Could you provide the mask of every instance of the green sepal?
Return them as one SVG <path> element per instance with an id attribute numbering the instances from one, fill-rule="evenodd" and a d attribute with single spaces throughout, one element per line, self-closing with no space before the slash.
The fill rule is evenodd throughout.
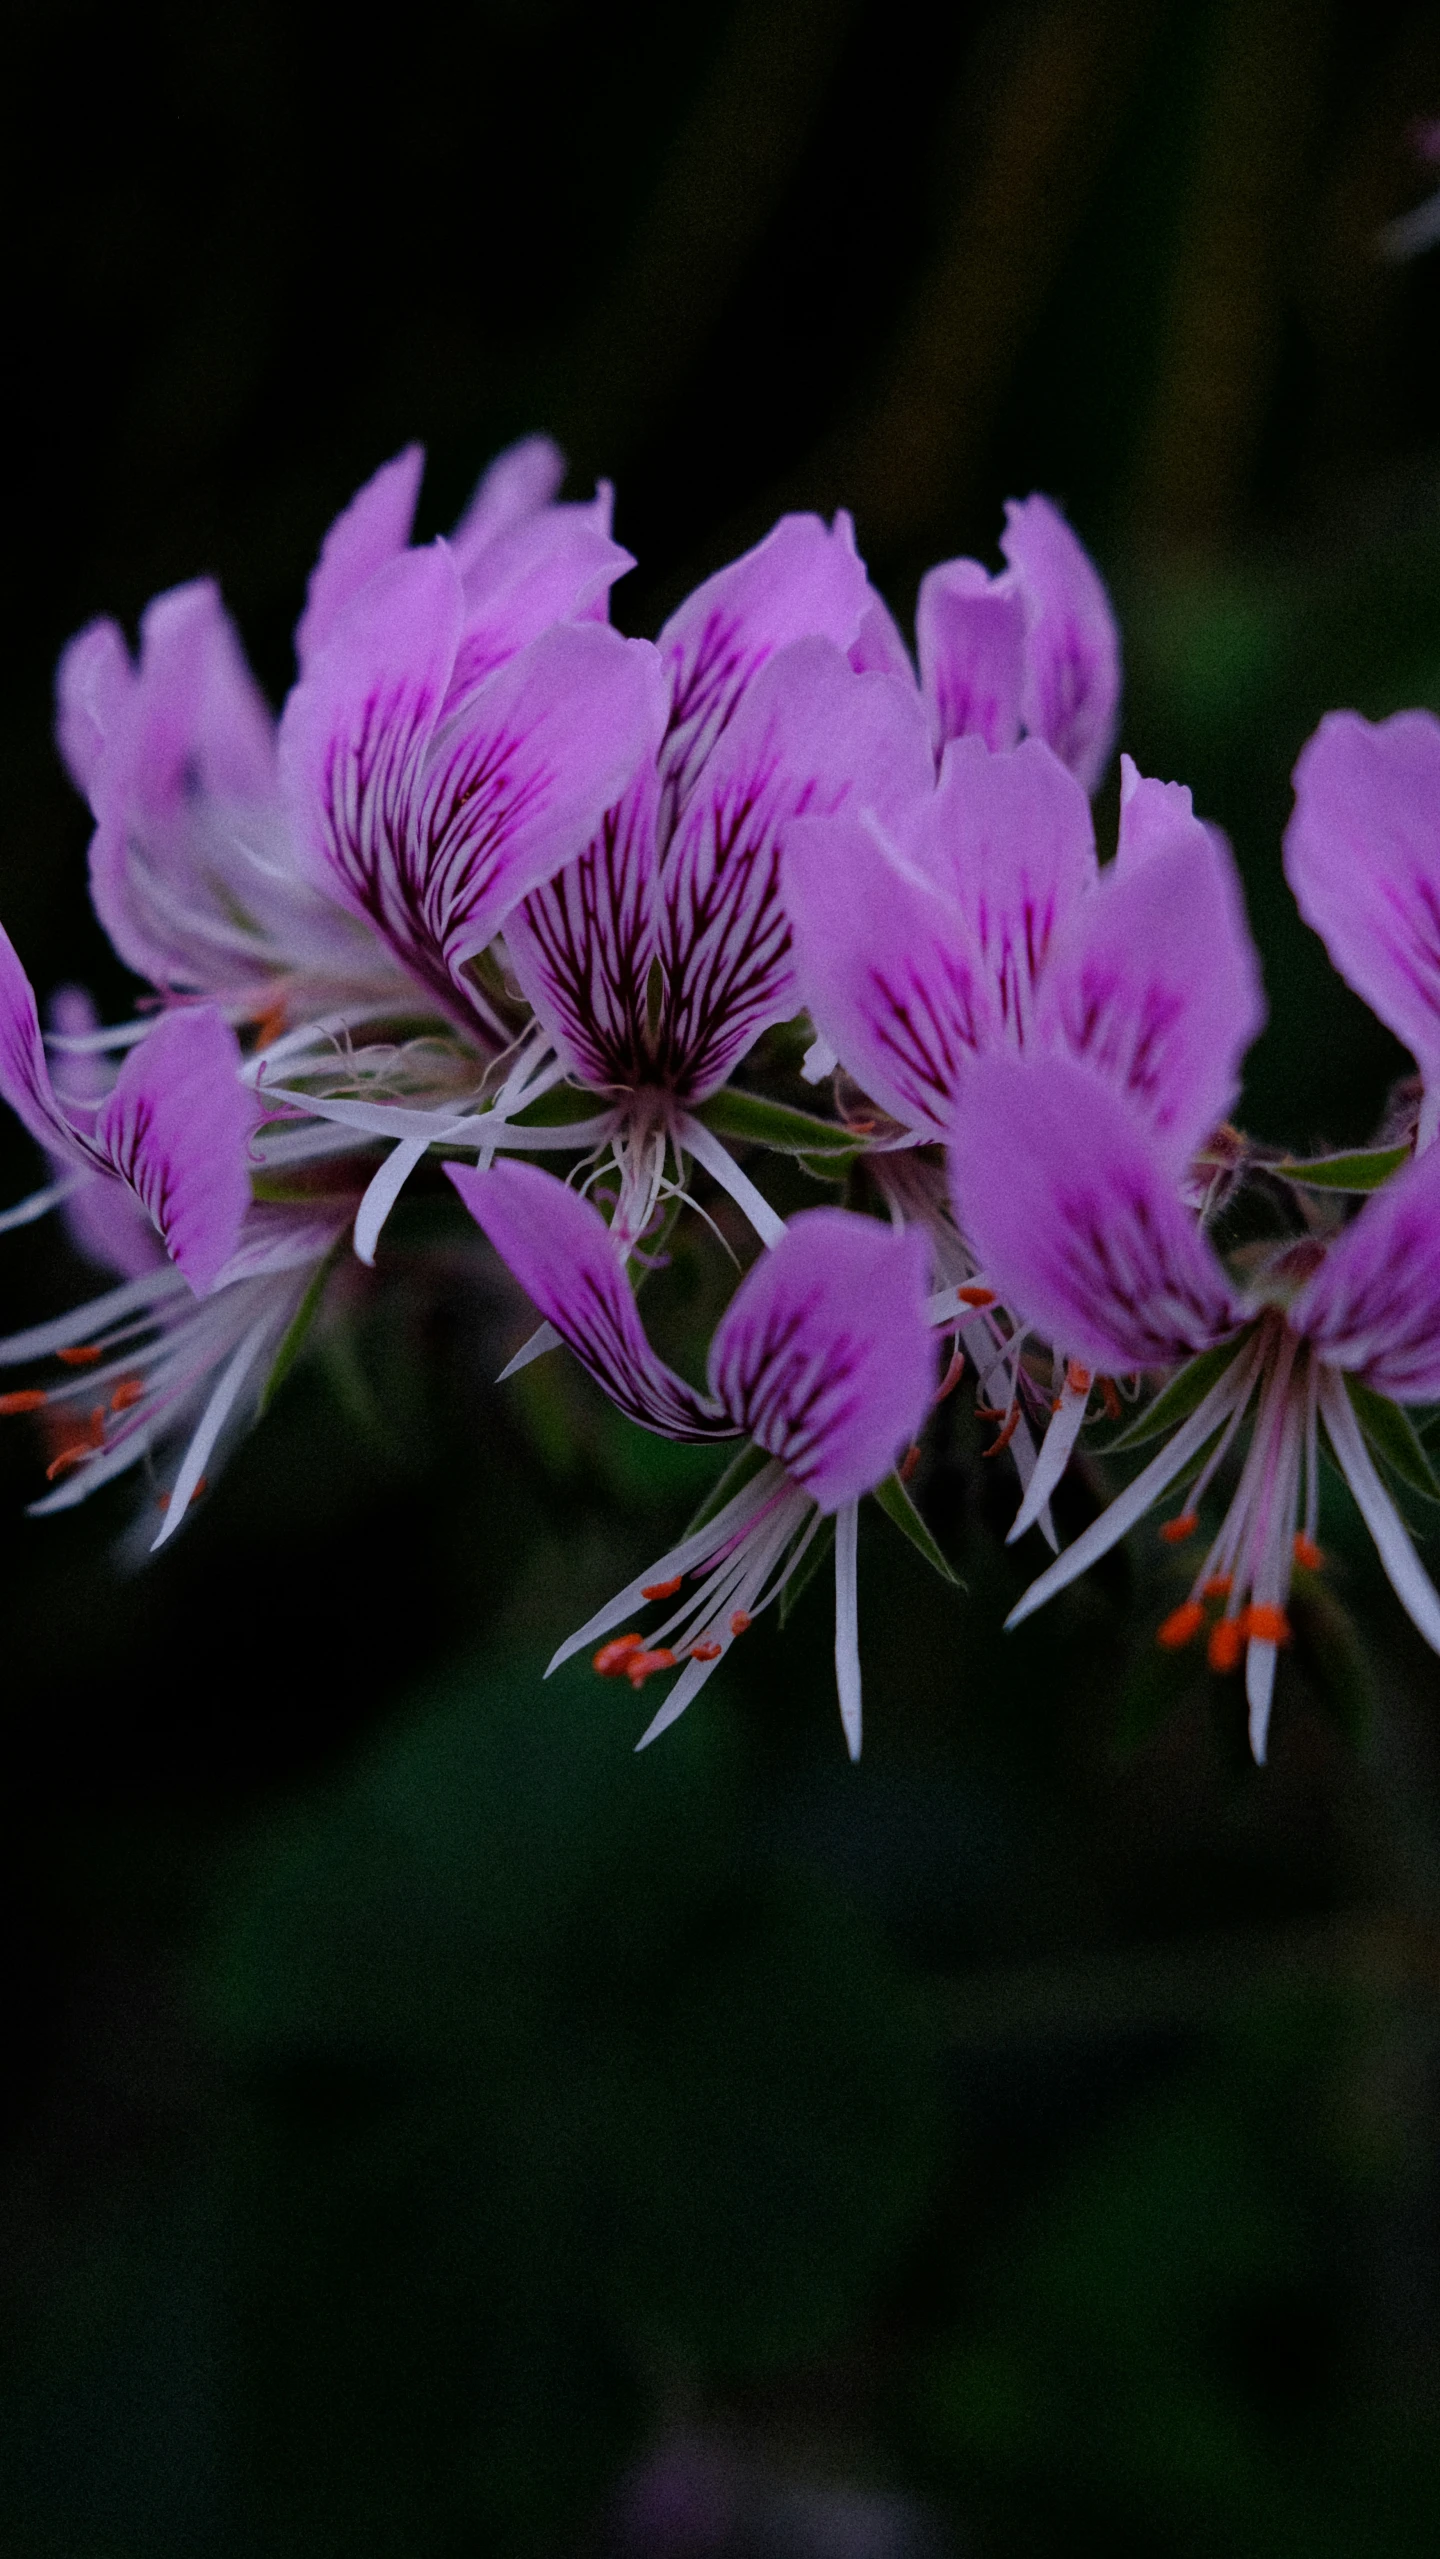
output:
<path id="1" fill-rule="evenodd" d="M 863 1141 L 845 1127 L 733 1087 L 724 1087 L 698 1108 L 695 1115 L 713 1134 L 754 1143 L 793 1155 L 850 1160 L 863 1151 Z"/>
<path id="2" fill-rule="evenodd" d="M 1250 1338 L 1249 1330 L 1235 1340 L 1202 1353 L 1187 1364 L 1116 1438 L 1105 1443 L 1105 1454 L 1122 1451 L 1168 1433 L 1191 1415 L 1235 1360 Z"/>
<path id="3" fill-rule="evenodd" d="M 304 1345 L 318 1312 L 328 1278 L 348 1238 L 343 1237 L 337 1241 L 314 1274 L 296 1311 L 282 1337 L 259 1399 L 258 1414 L 264 1415 Z"/>
<path id="4" fill-rule="evenodd" d="M 909 1541 L 927 1564 L 952 1587 L 963 1588 L 964 1584 L 948 1562 L 896 1472 L 892 1472 L 874 1491 L 874 1499 L 883 1512 Z"/>
<path id="5" fill-rule="evenodd" d="M 1370 1445 L 1402 1483 L 1426 1500 L 1440 1503 L 1440 1481 L 1406 1411 L 1347 1373 L 1344 1382 L 1353 1410 Z"/>
<path id="6" fill-rule="evenodd" d="M 771 1461 L 768 1452 L 747 1441 L 729 1463 L 704 1497 L 682 1533 L 682 1543 L 708 1522 Z"/>
<path id="7" fill-rule="evenodd" d="M 1403 1146 L 1359 1151 L 1306 1160 L 1288 1158 L 1265 1169 L 1304 1187 L 1355 1193 L 1369 1193 L 1377 1189 L 1411 1158 L 1411 1148 Z"/>
<path id="8" fill-rule="evenodd" d="M 784 1629 L 799 1600 L 817 1573 L 833 1552 L 834 1538 L 834 1518 L 826 1521 L 817 1532 L 804 1557 L 782 1589 L 778 1604 L 778 1623 Z"/>

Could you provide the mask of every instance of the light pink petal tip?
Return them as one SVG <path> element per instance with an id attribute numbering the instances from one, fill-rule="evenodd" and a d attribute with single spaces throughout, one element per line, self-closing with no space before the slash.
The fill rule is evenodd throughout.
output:
<path id="1" fill-rule="evenodd" d="M 597 1211 L 560 1181 L 532 1166 L 504 1161 L 485 1171 L 450 1163 L 444 1168 L 463 1202 L 527 1295 L 623 1413 L 646 1428 L 680 1440 L 734 1437 L 713 1406 L 657 1358 L 645 1335 L 615 1242 Z"/>
<path id="2" fill-rule="evenodd" d="M 375 573 L 400 554 L 408 545 L 424 464 L 424 448 L 413 444 L 374 474 L 331 525 L 310 578 L 306 604 L 295 634 L 296 656 L 302 671 L 331 637 L 347 609 Z"/>
<path id="3" fill-rule="evenodd" d="M 1050 499 L 1037 495 L 1008 505 L 1001 549 L 1023 593 L 1027 612 L 1026 677 L 1022 712 L 1026 731 L 1045 740 L 1088 791 L 1094 791 L 1108 763 L 1117 725 L 1121 683 L 1119 631 L 1104 584 L 1083 546 Z"/>
<path id="4" fill-rule="evenodd" d="M 1414 709 L 1374 725 L 1350 710 L 1328 713 L 1302 751 L 1295 769 L 1295 807 L 1285 835 L 1285 875 L 1305 921 L 1319 934 L 1337 971 L 1410 1050 L 1428 1079 L 1440 1072 L 1440 724 L 1431 713 Z"/>
<path id="5" fill-rule="evenodd" d="M 974 734 L 990 749 L 1012 748 L 1019 738 L 1025 675 L 1026 615 L 1024 600 L 1013 579 L 992 580 L 974 560 L 956 559 L 931 570 L 922 581 L 917 602 L 916 624 L 922 686 L 932 711 L 936 754 L 953 738 Z"/>
<path id="6" fill-rule="evenodd" d="M 934 1382 L 934 1345 L 925 1310 L 929 1268 L 927 1240 L 917 1230 L 899 1231 L 842 1210 L 816 1209 L 793 1218 L 775 1247 L 746 1275 L 717 1331 L 708 1364 L 712 1391 L 754 1442 L 779 1459 L 825 1511 L 835 1511 L 880 1483 L 923 1424 Z"/>
<path id="7" fill-rule="evenodd" d="M 1107 1084 L 1067 1058 L 1020 1060 L 996 1055 L 977 1059 L 965 1076 L 950 1156 L 956 1211 L 989 1282 L 1024 1324 L 1093 1369 L 1122 1372 L 1173 1363 L 1229 1337 L 1242 1315 L 1218 1261 L 1177 1195 L 1164 1157 Z"/>
<path id="8" fill-rule="evenodd" d="M 462 576 L 477 557 L 502 534 L 546 508 L 555 499 L 566 475 L 564 452 L 547 435 L 534 434 L 503 450 L 488 466 L 450 539 Z"/>

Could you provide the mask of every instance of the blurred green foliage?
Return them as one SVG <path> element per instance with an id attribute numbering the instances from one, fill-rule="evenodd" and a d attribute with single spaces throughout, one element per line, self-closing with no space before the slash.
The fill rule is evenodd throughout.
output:
<path id="1" fill-rule="evenodd" d="M 1144 1536 L 1011 1639 L 1001 1621 L 1033 1566 L 1003 1544 L 1012 1495 L 960 1395 L 913 1490 L 963 1585 L 944 1589 L 878 1514 L 861 1532 L 867 1755 L 852 1771 L 836 1732 L 823 1573 L 784 1629 L 759 1627 L 685 1723 L 636 1761 L 645 1701 L 540 1667 L 554 1643 L 677 1530 L 714 1462 L 632 1431 L 558 1359 L 491 1388 L 530 1323 L 435 1190 L 394 1222 L 375 1287 L 351 1272 L 256 1438 L 156 1568 L 123 1560 L 124 1501 L 32 1525 L 33 1452 L 0 1439 L 11 1776 L 0 1818 L 0 2549 L 21 2559 L 272 2559 L 272 2554 L 800 2554 L 1296 2552 L 1429 2559 L 1440 2525 L 1440 1688 L 1336 1486 L 1279 1685 L 1269 1769 L 1250 1767 L 1236 1688 L 1150 1641 L 1183 1566 Z M 1440 108 L 1440 14 L 1390 0 L 978 0 L 939 19 L 912 0 L 621 0 L 414 10 L 373 47 L 318 9 L 59 4 L 16 13 L 0 110 L 15 493 L 7 542 L 0 908 L 39 984 L 84 975 L 112 1007 L 127 996 L 83 901 L 84 821 L 48 745 L 50 669 L 71 629 L 204 570 L 218 573 L 276 696 L 315 540 L 358 480 L 417 432 L 432 451 L 421 530 L 450 522 L 489 451 L 537 424 L 618 485 L 618 529 L 641 561 L 616 610 L 636 630 L 789 505 L 854 507 L 861 546 L 902 617 L 933 558 L 993 550 L 1004 497 L 1044 486 L 1064 502 L 1110 577 L 1126 630 L 1126 743 L 1144 769 L 1183 778 L 1237 847 L 1272 1004 L 1244 1097 L 1251 1126 L 1302 1151 L 1363 1142 L 1402 1063 L 1294 916 L 1277 858 L 1294 755 L 1325 708 L 1440 704 L 1440 258 L 1387 267 L 1375 239 L 1427 187 L 1408 129 Z M 680 1235 L 646 1310 L 669 1354 L 695 1359 L 718 1283 Z M 5 1245 L 16 1321 L 85 1285 L 58 1236 L 31 1228 Z M 664 2463 L 694 2442 L 722 2447 L 686 2505 Z M 1082 1462 L 1060 1496 L 1072 1534 L 1102 1489 Z M 776 1157 L 782 1205 L 824 1195 Z M 6 1198 L 32 1167 L 7 1127 Z"/>

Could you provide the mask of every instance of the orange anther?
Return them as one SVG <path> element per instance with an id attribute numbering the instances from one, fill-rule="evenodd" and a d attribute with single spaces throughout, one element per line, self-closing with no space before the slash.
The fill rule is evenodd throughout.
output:
<path id="1" fill-rule="evenodd" d="M 1121 1400 L 1114 1380 L 1107 1376 L 1102 1376 L 1097 1380 L 1102 1397 L 1107 1418 L 1113 1423 L 1118 1422 L 1122 1417 L 1122 1409 Z"/>
<path id="2" fill-rule="evenodd" d="M 41 1408 L 49 1400 L 43 1389 L 14 1390 L 0 1396 L 0 1415 L 7 1416 L 32 1412 Z"/>
<path id="3" fill-rule="evenodd" d="M 649 1676 L 656 1672 L 674 1667 L 676 1655 L 668 1647 L 658 1647 L 651 1650 L 641 1649 L 632 1652 L 624 1667 L 632 1688 L 638 1693 Z"/>
<path id="4" fill-rule="evenodd" d="M 47 1480 L 52 1480 L 104 1446 L 105 1411 L 103 1407 L 96 1407 L 92 1412 L 85 1427 L 85 1435 L 68 1443 L 58 1451 L 46 1470 Z"/>
<path id="5" fill-rule="evenodd" d="M 995 1292 L 988 1288 L 976 1285 L 965 1285 L 957 1288 L 956 1295 L 960 1303 L 973 1308 L 983 1308 L 996 1303 Z"/>
<path id="6" fill-rule="evenodd" d="M 157 1496 L 156 1507 L 163 1513 L 168 1512 L 171 1502 L 171 1497 L 168 1491 L 163 1491 Z"/>
<path id="7" fill-rule="evenodd" d="M 643 1639 L 639 1633 L 632 1631 L 611 1640 L 601 1646 L 593 1656 L 592 1667 L 601 1677 L 616 1677 L 625 1672 L 632 1657 L 643 1649 Z"/>
<path id="8" fill-rule="evenodd" d="M 1066 1383 L 1073 1393 L 1088 1393 L 1092 1380 L 1090 1371 L 1073 1360 L 1066 1363 Z"/>
<path id="9" fill-rule="evenodd" d="M 683 1574 L 677 1574 L 670 1578 L 643 1586 L 641 1596 L 648 1601 L 661 1600 L 670 1597 L 680 1588 L 683 1578 Z"/>
<path id="10" fill-rule="evenodd" d="M 990 1447 L 981 1452 L 982 1456 L 989 1458 L 1003 1452 L 1008 1446 L 1019 1426 L 1020 1412 L 1017 1402 L 1010 1409 L 995 1440 Z"/>
<path id="11" fill-rule="evenodd" d="M 911 1480 L 920 1461 L 921 1451 L 918 1443 L 912 1443 L 906 1452 L 897 1470 L 901 1483 L 907 1483 Z"/>
<path id="12" fill-rule="evenodd" d="M 202 1475 L 197 1481 L 192 1490 L 189 1500 L 192 1504 L 200 1499 L 208 1489 L 208 1478 Z"/>
<path id="13" fill-rule="evenodd" d="M 1202 1587 L 1202 1597 L 1208 1599 L 1221 1600 L 1229 1598 L 1232 1587 L 1232 1576 L 1226 1572 L 1209 1577 Z"/>
<path id="14" fill-rule="evenodd" d="M 256 1017 L 256 1049 L 262 1050 L 269 1046 L 283 1033 L 286 1023 L 286 1009 L 283 998 L 275 1001 Z"/>
<path id="15" fill-rule="evenodd" d="M 1234 1671 L 1240 1661 L 1246 1638 L 1243 1622 L 1241 1618 L 1223 1618 L 1212 1627 L 1207 1646 L 1207 1659 L 1211 1670 L 1222 1674 Z"/>
<path id="16" fill-rule="evenodd" d="M 1294 1538 L 1293 1550 L 1295 1563 L 1303 1569 L 1312 1572 L 1318 1572 L 1323 1569 L 1324 1557 L 1316 1542 L 1304 1532 L 1297 1532 Z"/>
<path id="17" fill-rule="evenodd" d="M 697 1661 L 708 1662 L 720 1658 L 722 1648 L 720 1644 L 712 1642 L 695 1643 L 689 1648 L 691 1657 Z"/>
<path id="18" fill-rule="evenodd" d="M 1291 1630 L 1285 1612 L 1278 1607 L 1267 1604 L 1252 1604 L 1242 1612 L 1241 1622 L 1247 1638 L 1279 1645 L 1290 1642 Z"/>
<path id="19" fill-rule="evenodd" d="M 752 1621 L 750 1615 L 742 1610 L 737 1610 L 732 1613 L 730 1620 L 730 1631 L 733 1637 L 740 1637 L 749 1630 Z"/>
<path id="20" fill-rule="evenodd" d="M 94 1344 L 66 1346 L 58 1350 L 56 1355 L 63 1364 L 74 1367 L 83 1367 L 98 1363 L 102 1356 L 102 1346 Z"/>
<path id="21" fill-rule="evenodd" d="M 1163 1648 L 1177 1650 L 1188 1645 L 1200 1631 L 1204 1621 L 1204 1611 L 1197 1601 L 1191 1600 L 1182 1604 L 1164 1620 L 1157 1631 L 1157 1641 Z"/>
<path id="22" fill-rule="evenodd" d="M 1198 1514 L 1187 1511 L 1159 1524 L 1159 1533 L 1162 1540 L 1168 1544 L 1179 1544 L 1191 1537 L 1199 1526 Z"/>
<path id="23" fill-rule="evenodd" d="M 129 1409 L 142 1400 L 145 1392 L 143 1381 L 137 1378 L 127 1378 L 118 1382 L 111 1399 L 111 1412 L 119 1412 Z"/>
<path id="24" fill-rule="evenodd" d="M 937 1405 L 945 1400 L 954 1390 L 963 1376 L 966 1364 L 965 1355 L 962 1351 L 955 1350 L 944 1377 L 936 1393 L 934 1400 Z"/>

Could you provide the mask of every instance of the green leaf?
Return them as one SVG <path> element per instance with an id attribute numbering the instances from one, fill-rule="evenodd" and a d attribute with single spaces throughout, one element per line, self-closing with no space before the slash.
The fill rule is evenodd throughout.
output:
<path id="1" fill-rule="evenodd" d="M 699 1505 L 682 1534 L 682 1542 L 709 1521 L 771 1461 L 767 1453 L 752 1442 L 746 1442 L 725 1468 Z"/>
<path id="2" fill-rule="evenodd" d="M 733 1087 L 726 1087 L 709 1099 L 694 1115 L 716 1135 L 754 1142 L 775 1150 L 803 1156 L 850 1159 L 863 1151 L 863 1141 L 841 1124 L 824 1120 Z"/>
<path id="3" fill-rule="evenodd" d="M 339 1240 L 315 1272 L 297 1309 L 281 1340 L 260 1397 L 258 1413 L 264 1415 L 304 1345 L 319 1309 L 328 1278 L 343 1247 L 349 1241 L 347 1237 Z"/>
<path id="4" fill-rule="evenodd" d="M 929 1566 L 952 1587 L 963 1588 L 963 1584 L 942 1552 L 897 1473 L 892 1472 L 875 1490 L 874 1498 L 883 1512 L 911 1543 Z"/>
<path id="5" fill-rule="evenodd" d="M 1270 1172 L 1306 1187 L 1367 1194 L 1379 1187 L 1411 1158 L 1411 1149 L 1406 1146 L 1352 1152 L 1313 1159 L 1286 1159 L 1269 1167 Z"/>
<path id="6" fill-rule="evenodd" d="M 1198 1355 L 1169 1382 L 1146 1408 L 1114 1439 L 1106 1443 L 1105 1455 L 1141 1445 L 1174 1429 L 1194 1411 L 1234 1361 L 1251 1336 L 1248 1331 L 1235 1340 Z"/>
<path id="7" fill-rule="evenodd" d="M 834 1538 L 834 1523 L 832 1518 L 819 1529 L 801 1562 L 783 1588 L 778 1605 L 778 1623 L 784 1629 L 799 1600 L 814 1577 L 833 1552 Z"/>
<path id="8" fill-rule="evenodd" d="M 1440 1482 L 1406 1411 L 1347 1373 L 1343 1382 L 1363 1432 L 1374 1450 L 1406 1486 L 1426 1500 L 1440 1503 Z"/>

